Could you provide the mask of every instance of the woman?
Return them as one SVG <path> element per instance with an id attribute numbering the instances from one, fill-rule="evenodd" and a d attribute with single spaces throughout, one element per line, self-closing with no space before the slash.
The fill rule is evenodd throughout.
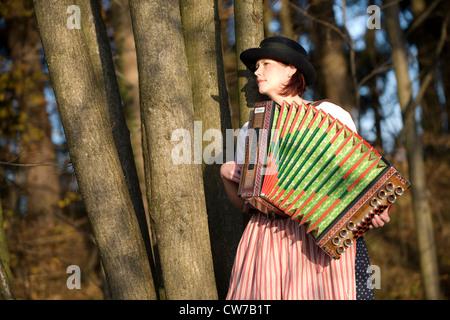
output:
<path id="1" fill-rule="evenodd" d="M 253 213 L 239 243 L 230 281 L 227 299 L 373 299 L 373 292 L 367 288 L 367 268 L 370 264 L 368 258 L 367 249 L 363 238 L 349 248 L 339 260 L 330 259 L 315 243 L 312 237 L 305 232 L 304 226 L 289 218 L 270 218 L 252 208 Z M 265 95 L 280 105 L 285 101 L 289 103 L 295 102 L 301 105 L 311 103 L 301 98 L 307 86 L 313 84 L 316 79 L 316 72 L 308 60 L 306 50 L 295 41 L 281 37 L 271 37 L 262 41 L 259 48 L 248 49 L 241 54 L 240 58 L 247 67 L 254 72 L 260 93 Z M 224 163 L 221 168 L 221 176 L 230 201 L 242 211 L 249 211 L 249 206 L 237 194 L 242 164 L 244 163 L 244 143 L 248 123 L 240 131 L 236 153 L 236 161 Z M 315 106 L 338 119 L 356 132 L 356 127 L 349 114 L 340 107 L 330 102 L 325 101 Z M 373 220 L 373 227 L 379 227 L 389 221 L 389 215 L 385 212 Z"/>

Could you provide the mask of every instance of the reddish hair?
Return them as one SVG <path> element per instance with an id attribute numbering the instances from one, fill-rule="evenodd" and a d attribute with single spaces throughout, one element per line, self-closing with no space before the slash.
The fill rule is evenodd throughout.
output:
<path id="1" fill-rule="evenodd" d="M 302 73 L 297 70 L 286 85 L 285 85 L 283 90 L 279 93 L 283 96 L 287 96 L 294 95 L 302 96 L 304 92 L 305 92 L 307 87 L 306 84 L 305 79 Z"/>

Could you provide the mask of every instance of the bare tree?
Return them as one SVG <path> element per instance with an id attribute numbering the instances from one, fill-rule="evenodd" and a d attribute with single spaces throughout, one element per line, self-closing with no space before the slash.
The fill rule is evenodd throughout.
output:
<path id="1" fill-rule="evenodd" d="M 421 273 L 425 291 L 425 297 L 428 299 L 439 299 L 440 295 L 439 282 L 439 275 L 434 238 L 430 205 L 427 196 L 427 190 L 423 159 L 422 154 L 423 148 L 421 140 L 417 130 L 417 125 L 413 116 L 405 116 L 403 120 L 404 124 L 405 144 L 407 152 L 411 185 L 412 199 L 416 226 L 421 268 Z M 408 58 L 405 49 L 405 42 L 399 20 L 399 6 L 395 1 L 387 0 L 386 15 L 386 26 L 391 47 L 391 52 L 394 69 L 397 81 L 397 91 L 402 112 L 405 115 L 409 103 L 412 99 L 412 88 L 408 68 Z"/>
<path id="2" fill-rule="evenodd" d="M 8 247 L 7 240 L 4 228 L 4 224 L 2 204 L 0 198 L 0 262 L 3 262 L 2 263 L 6 277 L 10 278 L 11 276 L 10 261 L 10 257 Z M 5 281 L 4 284 L 6 283 Z"/>
<path id="3" fill-rule="evenodd" d="M 88 15 L 92 15 L 92 11 L 82 11 L 69 0 L 42 0 L 34 2 L 35 12 L 54 91 L 69 148 L 70 155 L 92 228 L 98 250 L 105 272 L 112 299 L 155 299 L 155 293 L 149 263 L 125 177 L 116 147 L 112 130 L 108 100 L 104 92 L 106 80 L 100 81 L 103 76 L 93 65 L 90 56 L 88 38 L 81 29 L 67 23 L 72 19 L 88 19 Z M 92 5 L 91 10 L 98 10 L 97 2 L 85 0 L 82 4 L 85 9 L 88 3 Z M 97 39 L 99 47 L 108 40 L 104 37 Z M 110 63 L 102 59 L 102 63 Z M 67 15 L 61 14 L 70 11 Z"/>
<path id="4" fill-rule="evenodd" d="M 296 35 L 294 31 L 292 8 L 290 5 L 290 0 L 282 0 L 282 6 L 280 12 L 280 18 L 281 28 L 285 37 L 295 40 Z"/>
<path id="5" fill-rule="evenodd" d="M 116 0 L 111 2 L 111 21 L 114 30 L 115 54 L 115 63 L 118 76 L 118 82 L 123 102 L 127 125 L 130 131 L 130 135 L 133 152 L 142 192 L 145 193 L 145 185 L 144 170 L 142 148 L 142 138 L 139 99 L 139 82 L 136 53 L 128 0 Z"/>
<path id="6" fill-rule="evenodd" d="M 339 104 L 349 112 L 356 107 L 353 93 L 356 88 L 352 88 L 352 81 L 349 75 L 349 67 L 348 58 L 344 49 L 345 39 L 342 32 L 336 27 L 333 1 L 329 0 L 312 0 L 311 5 L 310 12 L 315 18 L 312 36 L 317 50 L 318 61 L 317 70 L 323 84 L 325 97 L 334 101 Z"/>
<path id="7" fill-rule="evenodd" d="M 220 177 L 220 164 L 228 158 L 234 157 L 234 136 L 225 131 L 231 128 L 230 108 L 225 80 L 222 55 L 222 45 L 218 17 L 217 0 L 203 0 L 197 1 L 181 0 L 183 26 L 189 70 L 192 81 L 192 86 L 195 120 L 201 124 L 201 137 L 204 137 L 202 151 L 203 156 L 202 167 L 203 177 L 210 230 L 211 242 L 215 274 L 219 298 L 224 298 L 228 290 L 229 279 L 238 243 L 242 234 L 243 226 L 242 214 L 232 205 L 227 196 Z M 208 135 L 212 128 L 214 136 Z"/>
<path id="8" fill-rule="evenodd" d="M 243 126 L 249 119 L 250 107 L 256 102 L 262 99 L 258 91 L 255 77 L 252 74 L 240 60 L 239 56 L 241 52 L 249 48 L 258 47 L 260 43 L 264 38 L 264 25 L 263 20 L 264 16 L 263 9 L 263 0 L 239 0 L 234 2 L 236 50 L 237 54 L 237 73 L 238 81 L 239 103 L 239 118 L 240 126 Z"/>
<path id="9" fill-rule="evenodd" d="M 115 144 L 133 204 L 135 212 L 150 261 L 152 261 L 150 240 L 146 216 L 144 209 L 138 176 L 133 155 L 134 154 L 130 138 L 130 132 L 126 123 L 122 102 L 116 77 L 114 65 L 111 54 L 111 49 L 107 40 L 106 30 L 103 22 L 98 4 L 94 1 L 80 1 L 80 10 L 85 13 L 82 27 L 83 33 L 87 43 L 94 72 L 104 99 L 108 102 L 108 108 L 112 125 L 112 131 Z"/>
<path id="10" fill-rule="evenodd" d="M 15 298 L 9 278 L 6 270 L 3 264 L 1 258 L 0 260 L 0 300 L 14 300 Z"/>
<path id="11" fill-rule="evenodd" d="M 193 162 L 192 141 L 194 134 L 194 112 L 191 81 L 188 69 L 182 25 L 179 1 L 130 0 L 130 8 L 138 60 L 141 114 L 144 126 L 147 155 L 144 160 L 146 169 L 146 182 L 149 198 L 149 212 L 152 226 L 154 226 L 160 255 L 165 294 L 167 299 L 217 299 L 217 293 L 213 268 L 201 166 Z M 186 146 L 181 154 L 175 151 L 180 144 Z"/>

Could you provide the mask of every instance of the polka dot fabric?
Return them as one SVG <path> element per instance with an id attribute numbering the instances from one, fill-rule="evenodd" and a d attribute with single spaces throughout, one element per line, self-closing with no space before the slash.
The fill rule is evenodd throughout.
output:
<path id="1" fill-rule="evenodd" d="M 356 300 L 374 300 L 374 293 L 373 289 L 368 288 L 367 282 L 371 274 L 367 272 L 370 265 L 370 262 L 368 250 L 365 241 L 363 237 L 357 239 L 356 244 L 355 269 L 356 291 Z"/>

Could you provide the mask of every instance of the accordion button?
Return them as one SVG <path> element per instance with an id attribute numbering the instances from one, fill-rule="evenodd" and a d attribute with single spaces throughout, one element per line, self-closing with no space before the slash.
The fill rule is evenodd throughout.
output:
<path id="1" fill-rule="evenodd" d="M 387 201 L 390 203 L 394 203 L 396 200 L 396 196 L 392 194 L 388 196 Z"/>
<path id="2" fill-rule="evenodd" d="M 386 184 L 386 187 L 385 187 L 388 192 L 390 192 L 394 190 L 394 184 L 391 182 L 390 182 Z"/>
<path id="3" fill-rule="evenodd" d="M 373 198 L 370 203 L 370 204 L 372 207 L 376 207 L 380 204 L 379 203 L 378 199 L 374 198 Z"/>
<path id="4" fill-rule="evenodd" d="M 404 188 L 400 186 L 395 189 L 395 194 L 398 196 L 402 195 L 404 192 Z"/>
<path id="5" fill-rule="evenodd" d="M 337 250 L 338 254 L 343 254 L 345 250 L 346 249 L 342 246 L 338 247 Z"/>
<path id="6" fill-rule="evenodd" d="M 378 193 L 378 198 L 381 199 L 385 199 L 387 195 L 386 191 L 384 190 L 380 190 Z"/>
<path id="7" fill-rule="evenodd" d="M 348 247 L 352 245 L 353 241 L 351 239 L 347 239 L 344 241 L 344 245 Z"/>
<path id="8" fill-rule="evenodd" d="M 346 237 L 348 233 L 346 229 L 342 229 L 339 233 L 340 236 L 344 238 L 345 237 Z"/>
<path id="9" fill-rule="evenodd" d="M 332 241 L 333 244 L 337 246 L 337 244 L 338 246 L 340 242 L 340 238 L 338 237 L 334 237 Z"/>
<path id="10" fill-rule="evenodd" d="M 347 228 L 347 229 L 351 231 L 352 230 L 355 228 L 355 223 L 351 221 L 349 223 L 348 221 Z"/>

